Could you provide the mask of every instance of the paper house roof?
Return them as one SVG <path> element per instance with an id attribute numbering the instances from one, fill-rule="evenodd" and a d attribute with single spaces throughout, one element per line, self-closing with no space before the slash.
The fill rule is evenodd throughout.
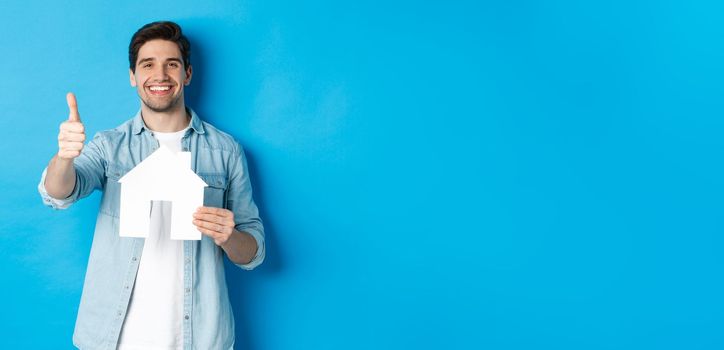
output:
<path id="1" fill-rule="evenodd" d="M 207 185 L 201 178 L 192 171 L 191 166 L 190 152 L 181 152 L 175 153 L 162 144 L 158 149 L 121 178 L 119 182 L 125 184 L 132 184 L 136 186 L 152 189 L 168 188 L 177 192 L 179 188 L 199 186 L 206 187 Z"/>

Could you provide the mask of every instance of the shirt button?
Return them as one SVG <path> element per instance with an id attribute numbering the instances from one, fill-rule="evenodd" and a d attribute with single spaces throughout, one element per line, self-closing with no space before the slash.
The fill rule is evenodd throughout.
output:
<path id="1" fill-rule="evenodd" d="M 118 316 L 121 316 L 122 314 L 121 310 L 120 312 L 119 310 L 117 313 Z"/>
<path id="2" fill-rule="evenodd" d="M 186 263 L 190 263 L 190 259 L 186 259 L 185 263 L 186 261 Z"/>
<path id="3" fill-rule="evenodd" d="M 125 289 L 129 289 L 129 286 L 127 285 L 126 284 Z"/>
<path id="4" fill-rule="evenodd" d="M 135 261 L 138 259 L 136 257 L 132 257 L 132 261 L 136 262 Z"/>
<path id="5" fill-rule="evenodd" d="M 189 315 L 185 315 L 185 319 L 188 320 L 189 319 Z"/>
<path id="6" fill-rule="evenodd" d="M 190 291 L 190 288 L 186 288 L 185 291 L 187 293 L 191 292 Z"/>

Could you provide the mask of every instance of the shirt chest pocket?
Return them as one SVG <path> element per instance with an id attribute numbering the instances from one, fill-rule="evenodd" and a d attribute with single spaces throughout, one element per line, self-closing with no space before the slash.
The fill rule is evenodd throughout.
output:
<path id="1" fill-rule="evenodd" d="M 117 182 L 130 170 L 117 165 L 109 165 L 106 171 L 106 181 L 100 207 L 100 211 L 104 214 L 114 217 L 119 217 L 119 212 L 121 192 L 121 183 Z"/>
<path id="2" fill-rule="evenodd" d="M 197 175 L 208 185 L 204 190 L 204 200 L 203 205 L 210 207 L 225 208 L 226 204 L 226 195 L 228 184 L 228 180 L 225 174 L 202 173 Z"/>

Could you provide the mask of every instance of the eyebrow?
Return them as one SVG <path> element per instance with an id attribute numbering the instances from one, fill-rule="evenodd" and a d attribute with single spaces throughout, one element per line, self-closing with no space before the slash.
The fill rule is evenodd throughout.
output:
<path id="1" fill-rule="evenodd" d="M 155 61 L 155 58 L 154 58 L 148 57 L 150 58 L 144 58 L 138 61 L 137 65 L 139 65 L 145 62 L 154 61 Z M 165 62 L 173 61 L 184 64 L 183 63 L 179 58 L 169 58 L 165 60 L 167 61 Z"/>

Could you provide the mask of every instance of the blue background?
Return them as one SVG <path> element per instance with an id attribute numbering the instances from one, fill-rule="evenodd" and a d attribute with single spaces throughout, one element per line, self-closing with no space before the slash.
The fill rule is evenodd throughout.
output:
<path id="1" fill-rule="evenodd" d="M 77 93 L 81 116 L 90 134 L 116 126 L 136 113 L 139 100 L 128 82 L 127 45 L 134 30 L 159 18 L 178 21 L 192 41 L 195 73 L 186 102 L 204 118 L 235 136 L 247 149 L 256 198 L 267 227 L 267 262 L 252 272 L 229 268 L 230 291 L 237 323 L 237 349 L 724 349 L 724 296 L 722 245 L 724 119 L 724 5 L 717 1 L 463 1 L 448 2 L 328 1 L 128 1 L 113 5 L 74 0 L 55 3 L 31 0 L 0 3 L 0 79 L 2 171 L 0 177 L 0 349 L 69 349 L 100 195 L 96 194 L 63 212 L 43 207 L 36 188 L 42 169 L 57 150 L 57 127 L 68 115 L 65 92 Z"/>

